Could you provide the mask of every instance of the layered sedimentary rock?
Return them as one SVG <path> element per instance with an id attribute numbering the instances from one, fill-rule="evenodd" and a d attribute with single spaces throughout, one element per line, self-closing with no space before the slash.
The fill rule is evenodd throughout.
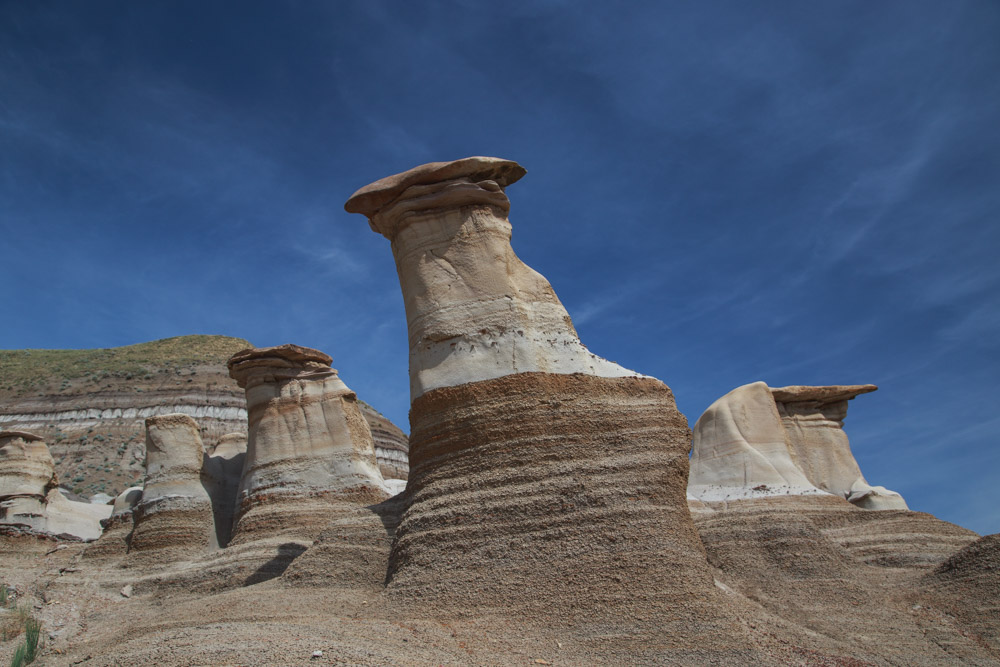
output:
<path id="1" fill-rule="evenodd" d="M 368 423 L 375 447 L 376 457 L 382 477 L 387 480 L 406 480 L 408 476 L 408 456 L 409 448 L 407 435 L 398 427 L 372 407 L 363 401 L 359 401 L 361 412 Z"/>
<path id="2" fill-rule="evenodd" d="M 57 486 L 53 460 L 43 439 L 32 433 L 17 431 L 0 432 L 0 522 L 24 525 L 36 530 L 46 530 L 45 500 L 48 492 Z"/>
<path id="3" fill-rule="evenodd" d="M 975 533 L 922 513 L 903 510 L 865 511 L 832 494 L 815 495 L 774 495 L 705 503 L 694 514 L 697 529 L 719 582 L 758 607 L 755 620 L 772 619 L 783 642 L 798 647 L 798 664 L 951 664 L 961 656 L 988 656 L 962 628 L 941 626 L 937 621 L 928 623 L 926 607 L 932 600 L 915 594 L 922 576 L 977 538 Z M 930 629 L 953 644 L 950 648 L 927 634 Z"/>
<path id="4" fill-rule="evenodd" d="M 842 429 L 848 399 L 877 389 L 872 385 L 770 388 L 759 382 L 737 388 L 714 403 L 694 427 L 689 494 L 692 513 L 710 563 L 718 569 L 717 577 L 727 588 L 760 606 L 762 612 L 783 621 L 782 637 L 825 655 L 879 663 L 901 656 L 918 657 L 929 664 L 948 662 L 956 657 L 983 656 L 982 650 L 953 630 L 944 633 L 955 646 L 948 648 L 928 639 L 926 617 L 914 612 L 914 584 L 927 572 L 976 539 L 975 533 L 922 513 L 908 511 L 899 495 L 866 483 Z"/>
<path id="5" fill-rule="evenodd" d="M 116 348 L 81 350 L 0 350 L 0 429 L 31 431 L 47 441 L 60 480 L 78 495 L 88 497 L 103 491 L 113 497 L 123 489 L 141 483 L 145 456 L 145 417 L 183 412 L 196 420 L 206 448 L 215 445 L 221 436 L 234 432 L 247 433 L 246 394 L 228 374 L 226 362 L 236 352 L 252 345 L 244 339 L 198 335 L 178 337 Z M 406 479 L 407 436 L 374 409 L 359 402 L 373 432 L 379 464 L 384 477 Z"/>
<path id="6" fill-rule="evenodd" d="M 195 556 L 198 552 L 218 546 L 211 498 L 205 487 L 202 476 L 205 452 L 197 423 L 189 416 L 181 413 L 147 418 L 146 423 L 146 478 L 140 501 L 134 511 L 134 527 L 129 551 L 170 550 L 178 559 Z M 158 556 L 162 560 L 168 556 Z"/>
<path id="7" fill-rule="evenodd" d="M 981 646 L 987 648 L 991 657 L 1000 664 L 1000 533 L 982 537 L 951 556 L 921 580 L 922 599 L 929 599 L 933 605 L 922 605 L 918 612 L 929 619 L 924 624 L 934 641 L 951 648 L 961 646 L 961 639 L 955 636 L 954 628 L 933 623 L 935 615 L 953 619 L 962 635 L 972 639 Z M 961 657 L 973 660 L 978 656 L 972 651 L 964 651 Z"/>
<path id="8" fill-rule="evenodd" d="M 581 343 L 569 317 L 547 280 L 522 262 L 510 248 L 511 226 L 507 218 L 510 204 L 502 188 L 520 179 L 526 171 L 514 162 L 495 158 L 476 157 L 450 162 L 426 164 L 376 182 L 356 192 L 345 205 L 346 210 L 367 215 L 372 229 L 391 240 L 405 305 L 409 333 L 411 401 L 430 390 L 526 372 L 579 373 L 601 377 L 640 377 L 636 373 L 590 353 Z"/>
<path id="9" fill-rule="evenodd" d="M 791 386 L 771 389 L 789 444 L 797 465 L 815 486 L 835 495 L 846 498 L 857 506 L 867 509 L 907 509 L 907 505 L 900 495 L 881 486 L 871 486 L 865 479 L 851 451 L 847 436 L 843 430 L 843 421 L 848 411 L 848 402 L 857 396 L 877 390 L 875 385 L 819 386 Z"/>
<path id="10" fill-rule="evenodd" d="M 843 426 L 848 401 L 861 394 L 877 390 L 874 385 L 811 387 L 795 386 L 772 389 L 761 381 L 737 388 L 713 403 L 697 422 L 693 431 L 691 470 L 688 491 L 693 498 L 704 501 L 730 500 L 779 495 L 813 495 L 831 493 L 867 509 L 907 509 L 901 496 L 882 487 L 873 487 L 865 480 L 851 451 Z"/>
<path id="11" fill-rule="evenodd" d="M 35 434 L 16 431 L 0 432 L 0 523 L 22 525 L 34 531 L 87 540 L 94 540 L 101 535 L 101 521 L 111 514 L 111 506 L 70 501 L 58 489 L 53 459 L 44 440 Z"/>
<path id="12" fill-rule="evenodd" d="M 717 593 L 685 503 L 689 428 L 666 385 L 591 354 L 579 340 L 568 315 L 546 279 L 519 260 L 513 252 L 505 188 L 525 172 L 513 161 L 477 157 L 448 163 L 432 163 L 377 182 L 358 191 L 347 203 L 346 210 L 366 214 L 373 229 L 390 239 L 404 298 L 409 333 L 411 396 L 410 471 L 403 516 L 393 544 L 389 590 L 395 595 L 461 608 L 510 612 L 544 607 L 547 618 L 579 621 L 575 628 L 594 641 L 620 640 L 623 648 L 653 632 L 667 645 L 674 645 L 675 632 L 707 633 L 706 651 L 737 652 L 745 648 L 741 633 Z"/>
<path id="13" fill-rule="evenodd" d="M 238 543 L 263 537 L 287 536 L 310 539 L 325 526 L 331 503 L 371 504 L 385 499 L 388 495 L 376 460 L 373 440 L 354 393 L 341 381 L 327 354 L 291 344 L 276 347 L 248 349 L 233 356 L 229 362 L 230 373 L 245 390 L 249 414 L 249 433 L 245 467 L 239 489 L 234 541 Z"/>

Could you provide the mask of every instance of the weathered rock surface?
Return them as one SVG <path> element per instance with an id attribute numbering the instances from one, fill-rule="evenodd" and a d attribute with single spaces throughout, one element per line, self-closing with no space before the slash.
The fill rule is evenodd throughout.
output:
<path id="1" fill-rule="evenodd" d="M 734 594 L 745 598 L 757 607 L 756 620 L 773 623 L 780 637 L 799 648 L 799 658 L 810 664 L 951 664 L 957 655 L 937 639 L 947 638 L 973 664 L 991 664 L 988 651 L 966 635 L 967 628 L 955 623 L 950 628 L 934 627 L 940 638 L 928 637 L 929 623 L 920 609 L 934 602 L 916 594 L 923 575 L 977 538 L 974 533 L 922 513 L 901 510 L 865 511 L 832 494 L 770 496 L 704 503 L 694 514 L 695 523 L 718 581 Z M 840 656 L 840 662 L 823 663 L 819 656 Z"/>
<path id="2" fill-rule="evenodd" d="M 737 388 L 714 403 L 695 425 L 688 501 L 709 562 L 717 569 L 717 578 L 727 589 L 759 606 L 761 618 L 771 617 L 783 635 L 817 656 L 840 656 L 869 664 L 893 664 L 898 658 L 909 664 L 944 664 L 956 659 L 989 665 L 990 649 L 967 634 L 972 625 L 955 624 L 943 630 L 938 623 L 940 612 L 928 612 L 935 599 L 917 594 L 922 576 L 974 541 L 977 534 L 922 513 L 909 511 L 897 494 L 866 484 L 842 429 L 848 399 L 875 390 L 874 385 L 770 388 L 759 382 Z"/>
<path id="3" fill-rule="evenodd" d="M 39 436 L 26 432 L 9 431 L 0 433 L 0 522 L 14 524 L 21 524 L 33 529 L 43 531 L 46 525 L 45 500 L 48 492 L 57 486 L 53 460 L 43 440 Z"/>
<path id="4" fill-rule="evenodd" d="M 778 495 L 811 495 L 829 493 L 848 500 L 867 509 L 907 509 L 901 496 L 882 487 L 872 487 L 864 478 L 852 453 L 843 427 L 848 401 L 858 395 L 877 390 L 874 385 L 811 387 L 795 386 L 772 389 L 761 381 L 737 388 L 713 403 L 697 422 L 693 431 L 691 470 L 688 495 L 702 501 L 730 500 Z"/>
<path id="5" fill-rule="evenodd" d="M 140 501 L 134 511 L 134 528 L 130 543 L 130 551 L 169 550 L 174 554 L 168 557 L 179 559 L 189 558 L 201 551 L 219 546 L 215 527 L 212 500 L 204 485 L 202 476 L 205 453 L 198 425 L 190 416 L 180 414 L 149 417 L 146 421 L 147 436 L 146 449 L 146 478 Z M 169 556 L 159 555 L 161 561 Z"/>
<path id="6" fill-rule="evenodd" d="M 409 334 L 411 401 L 432 389 L 497 378 L 518 372 L 577 373 L 605 377 L 639 377 L 636 373 L 590 353 L 581 343 L 568 315 L 546 279 L 519 260 L 510 246 L 511 226 L 506 216 L 510 206 L 502 187 L 517 180 L 525 171 L 514 162 L 493 158 L 475 157 L 448 163 L 433 163 L 384 179 L 358 191 L 345 205 L 348 211 L 365 213 L 373 229 L 391 240 L 406 310 Z"/>
<path id="7" fill-rule="evenodd" d="M 100 522 L 111 514 L 111 506 L 69 501 L 59 490 L 53 459 L 44 440 L 35 434 L 18 431 L 0 432 L 0 523 L 20 525 L 31 530 L 56 535 L 64 535 L 86 540 L 96 539 L 101 533 Z"/>
<path id="8" fill-rule="evenodd" d="M 330 365 L 331 357 L 319 351 L 294 345 L 283 345 L 278 347 L 249 349 L 236 354 L 229 362 L 230 373 L 246 391 L 249 414 L 249 432 L 246 461 L 240 483 L 232 545 L 245 548 L 244 560 L 262 560 L 253 576 L 264 579 L 281 574 L 291 561 L 307 549 L 335 517 L 352 517 L 376 536 L 384 532 L 375 512 L 360 509 L 389 498 L 376 458 L 373 438 L 354 395 Z M 359 548 L 353 557 L 363 561 L 367 556 Z"/>
<path id="9" fill-rule="evenodd" d="M 990 657 L 1000 664 L 1000 533 L 982 537 L 951 556 L 921 580 L 921 591 L 932 603 L 923 605 L 918 611 L 923 618 L 925 626 L 935 641 L 955 653 L 964 645 L 963 639 L 968 638 L 987 649 Z M 979 651 L 961 651 L 963 658 L 977 659 Z M 966 633 L 960 638 L 955 637 L 955 625 Z M 940 623 L 942 619 L 956 619 L 947 625 Z"/>
<path id="10" fill-rule="evenodd" d="M 391 480 L 407 480 L 409 467 L 408 458 L 409 447 L 408 436 L 403 431 L 371 406 L 359 399 L 358 404 L 363 415 L 369 426 L 375 447 L 376 457 L 382 476 L 387 482 Z"/>
<path id="11" fill-rule="evenodd" d="M 245 463 L 247 447 L 247 437 L 241 433 L 232 433 L 223 436 L 204 460 L 202 474 L 202 481 L 212 501 L 216 531 L 219 545 L 226 546 L 230 541 L 235 518 L 240 484 Z"/>

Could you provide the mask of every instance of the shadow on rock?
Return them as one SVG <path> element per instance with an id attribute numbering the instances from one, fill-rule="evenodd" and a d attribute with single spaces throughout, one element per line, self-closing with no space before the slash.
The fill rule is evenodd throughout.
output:
<path id="1" fill-rule="evenodd" d="M 243 585 L 248 586 L 264 582 L 282 575 L 294 560 L 307 550 L 307 546 L 296 543 L 286 543 L 279 546 L 276 555 L 258 568 L 253 574 L 246 579 Z"/>

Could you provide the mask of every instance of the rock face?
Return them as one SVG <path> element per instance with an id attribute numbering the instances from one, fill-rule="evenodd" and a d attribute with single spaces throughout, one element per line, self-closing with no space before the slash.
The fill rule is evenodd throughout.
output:
<path id="1" fill-rule="evenodd" d="M 359 400 L 358 402 L 362 414 L 368 423 L 375 446 L 376 458 L 384 480 L 407 480 L 409 466 L 408 461 L 409 444 L 407 435 L 398 427 L 368 404 Z"/>
<path id="2" fill-rule="evenodd" d="M 226 546 L 230 540 L 235 517 L 240 484 L 245 463 L 247 447 L 247 437 L 241 433 L 232 433 L 223 436 L 212 450 L 210 455 L 206 455 L 203 466 L 203 481 L 212 501 L 216 531 L 219 545 Z"/>
<path id="3" fill-rule="evenodd" d="M 871 486 L 865 479 L 851 451 L 847 437 L 843 430 L 843 421 L 847 415 L 848 402 L 857 396 L 877 390 L 876 385 L 852 385 L 820 387 L 794 386 L 771 389 L 778 411 L 797 465 L 814 485 L 832 494 L 846 498 L 859 507 L 876 510 L 895 509 L 907 509 L 907 505 L 900 495 L 881 486 Z"/>
<path id="4" fill-rule="evenodd" d="M 587 615 L 585 633 L 611 633 L 628 643 L 654 632 L 667 643 L 694 617 L 719 632 L 710 649 L 723 653 L 744 650 L 742 636 L 714 585 L 685 502 L 689 429 L 668 388 L 660 381 L 640 375 L 591 354 L 579 340 L 568 316 L 546 279 L 517 259 L 510 245 L 509 201 L 502 190 L 525 172 L 514 162 L 480 157 L 422 166 L 362 188 L 346 203 L 347 210 L 367 214 L 373 229 L 390 239 L 405 303 L 409 331 L 411 394 L 410 478 L 391 556 L 389 590 L 396 595 L 455 608 L 494 609 L 509 613 L 536 607 L 553 619 Z"/>
<path id="5" fill-rule="evenodd" d="M 111 506 L 69 501 L 58 489 L 53 459 L 44 440 L 35 434 L 17 431 L 0 432 L 0 523 L 22 525 L 34 531 L 56 535 L 65 535 L 86 540 L 96 539 L 101 533 L 100 522 L 111 514 Z"/>
<path id="6" fill-rule="evenodd" d="M 882 487 L 873 487 L 865 480 L 851 451 L 843 426 L 848 401 L 858 395 L 877 390 L 874 385 L 811 387 L 796 386 L 771 389 L 761 381 L 734 389 L 711 405 L 696 423 L 693 433 L 691 468 L 688 490 L 690 496 L 703 502 L 780 495 L 802 495 L 833 494 L 867 509 L 907 509 L 901 496 Z"/>
<path id="7" fill-rule="evenodd" d="M 141 498 L 135 512 L 135 524 L 130 544 L 130 551 L 169 550 L 177 552 L 179 557 L 219 546 L 211 498 L 205 487 L 202 476 L 205 453 L 197 423 L 188 415 L 175 414 L 147 418 L 146 423 L 147 434 L 146 449 L 146 479 Z"/>
<path id="8" fill-rule="evenodd" d="M 276 347 L 247 349 L 233 356 L 228 363 L 231 375 L 245 389 L 249 414 L 249 433 L 245 467 L 240 484 L 234 540 L 238 542 L 263 536 L 289 535 L 310 536 L 323 527 L 330 502 L 374 503 L 389 497 L 376 460 L 373 439 L 354 395 L 330 366 L 331 358 L 319 351 L 294 345 L 284 345 Z"/>

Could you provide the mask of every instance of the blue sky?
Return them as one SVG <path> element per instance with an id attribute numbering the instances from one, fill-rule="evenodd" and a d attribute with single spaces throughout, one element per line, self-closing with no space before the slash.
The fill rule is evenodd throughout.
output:
<path id="1" fill-rule="evenodd" d="M 985 533 L 1000 531 L 1000 49 L 1000 5 L 986 0 L 786 3 L 363 2 L 0 3 L 0 250 L 3 256 L 1 349 L 109 347 L 192 333 L 233 334 L 261 346 L 292 342 L 325 350 L 358 394 L 407 429 L 407 356 L 404 314 L 389 243 L 341 207 L 355 188 L 427 161 L 489 155 L 518 160 L 529 174 L 508 190 L 517 254 L 551 281 L 592 351 L 667 382 L 692 424 L 710 403 L 736 386 L 762 379 L 771 385 L 876 383 L 881 390 L 854 400 L 845 426 L 868 481 L 901 491 L 912 507 Z"/>

